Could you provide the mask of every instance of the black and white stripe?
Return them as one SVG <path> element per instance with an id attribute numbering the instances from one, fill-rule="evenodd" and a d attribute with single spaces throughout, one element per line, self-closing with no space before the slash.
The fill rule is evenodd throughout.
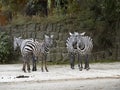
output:
<path id="1" fill-rule="evenodd" d="M 26 72 L 25 67 L 26 69 L 26 64 L 27 66 L 27 68 L 30 73 L 30 62 L 31 56 L 32 58 L 34 54 L 36 57 L 36 51 L 39 51 L 37 50 L 36 49 L 36 45 L 35 41 L 31 38 L 32 39 L 23 39 L 20 37 L 16 38 L 15 36 L 14 38 L 14 50 L 16 50 L 18 46 L 20 48 L 21 54 L 23 58 L 23 63 L 24 61 L 23 66 L 23 71 Z"/>
<path id="2" fill-rule="evenodd" d="M 49 50 L 51 47 L 53 43 L 53 35 L 47 36 L 46 34 L 45 36 L 45 40 L 44 38 L 43 42 L 39 43 L 40 45 L 40 49 L 39 47 L 40 51 L 40 56 L 42 59 L 42 68 L 41 66 L 42 73 L 44 71 L 43 66 L 43 60 L 45 64 L 45 70 L 48 72 L 46 60 L 47 60 L 47 54 L 48 54 L 50 50 Z"/>
<path id="3" fill-rule="evenodd" d="M 70 56 L 70 60 L 71 68 L 74 69 L 75 54 L 79 55 L 78 56 L 78 65 L 80 70 L 82 70 L 82 63 L 81 56 L 85 56 L 86 57 L 85 64 L 85 68 L 88 69 L 89 69 L 89 63 L 88 56 L 91 52 L 93 47 L 92 39 L 88 36 L 83 35 L 85 34 L 85 32 L 81 33 L 74 32 L 73 34 L 71 33 L 70 32 L 70 36 L 67 40 L 67 44 L 66 42 L 68 53 L 69 51 Z M 81 63 L 81 67 L 80 65 Z"/>
<path id="4" fill-rule="evenodd" d="M 73 70 L 74 68 L 75 56 L 77 52 L 77 47 L 76 49 L 77 45 L 77 38 L 78 34 L 77 33 L 71 34 L 73 33 L 69 33 L 70 37 L 68 37 L 66 44 L 69 55 L 70 59 L 70 65 Z"/>
<path id="5" fill-rule="evenodd" d="M 78 57 L 78 62 L 79 60 L 78 65 L 78 66 L 81 71 L 83 67 L 82 64 L 81 56 L 84 56 L 85 58 L 85 69 L 88 70 L 90 69 L 89 64 L 89 57 L 91 54 L 92 49 L 93 47 L 93 43 L 91 37 L 87 36 L 84 36 L 85 33 L 83 34 L 84 33 L 78 35 L 77 45 Z"/>
<path id="6" fill-rule="evenodd" d="M 21 51 L 21 53 L 24 59 L 23 61 L 24 61 L 23 67 L 23 71 L 26 72 L 25 69 L 27 63 L 28 71 L 30 71 L 30 63 L 29 65 L 30 61 L 30 58 L 32 55 L 33 59 L 33 71 L 36 71 L 36 60 L 35 59 L 40 56 L 42 57 L 45 56 L 44 58 L 45 60 L 45 68 L 47 72 L 48 70 L 47 71 L 46 60 L 46 56 L 49 51 L 49 49 L 53 42 L 53 35 L 50 36 L 50 37 L 46 35 L 45 36 L 45 40 L 44 38 L 43 42 L 39 43 L 39 42 L 35 40 L 35 41 L 32 39 L 26 39 L 24 40 L 20 38 L 15 38 L 14 36 L 14 49 L 19 46 Z M 43 70 L 43 63 L 42 64 L 42 72 Z M 43 58 L 42 61 L 43 62 Z"/>

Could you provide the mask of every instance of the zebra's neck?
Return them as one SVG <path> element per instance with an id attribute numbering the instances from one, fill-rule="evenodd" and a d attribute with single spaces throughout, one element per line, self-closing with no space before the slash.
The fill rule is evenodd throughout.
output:
<path id="1" fill-rule="evenodd" d="M 48 53 L 50 48 L 48 44 L 45 42 L 43 43 L 44 49 L 45 51 L 43 52 Z"/>
<path id="2" fill-rule="evenodd" d="M 21 47 L 23 40 L 24 39 L 20 39 L 18 42 L 18 46 Z"/>

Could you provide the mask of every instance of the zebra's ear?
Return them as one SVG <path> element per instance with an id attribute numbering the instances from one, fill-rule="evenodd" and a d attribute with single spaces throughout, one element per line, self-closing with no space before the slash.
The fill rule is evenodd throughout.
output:
<path id="1" fill-rule="evenodd" d="M 49 38 L 49 36 L 45 35 L 45 38 Z"/>
<path id="2" fill-rule="evenodd" d="M 70 31 L 69 33 L 70 37 L 72 34 Z"/>
<path id="3" fill-rule="evenodd" d="M 54 35 L 51 35 L 51 37 L 52 39 Z"/>
<path id="4" fill-rule="evenodd" d="M 20 39 L 23 37 L 18 37 Z"/>
<path id="5" fill-rule="evenodd" d="M 84 35 L 85 35 L 86 32 L 81 33 L 79 34 L 83 36 Z"/>

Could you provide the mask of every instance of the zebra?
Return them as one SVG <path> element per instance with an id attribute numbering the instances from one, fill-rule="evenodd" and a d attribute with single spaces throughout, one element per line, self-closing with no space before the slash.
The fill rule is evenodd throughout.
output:
<path id="1" fill-rule="evenodd" d="M 18 37 L 14 37 L 14 52 L 19 46 L 23 59 L 23 66 L 22 70 L 25 72 L 27 71 L 25 69 L 27 64 L 27 69 L 29 73 L 30 71 L 30 60 L 33 56 L 32 48 L 30 47 L 30 43 L 34 43 L 34 39 L 30 38 L 32 39 L 23 39 L 20 37 L 16 38 Z"/>
<path id="2" fill-rule="evenodd" d="M 69 55 L 70 59 L 70 65 L 73 70 L 74 68 L 75 55 L 77 50 L 76 44 L 77 46 L 77 34 L 76 33 L 72 34 L 71 32 L 69 33 L 70 37 L 66 40 L 68 42 L 66 44 Z"/>
<path id="3" fill-rule="evenodd" d="M 45 69 L 48 73 L 47 65 L 47 61 L 46 63 L 47 57 L 48 52 L 49 53 L 51 46 L 52 48 L 53 42 L 53 36 L 55 35 L 51 35 L 49 36 L 45 35 L 45 39 L 40 43 L 39 44 L 39 58 L 40 56 L 42 60 L 42 64 L 41 68 L 42 72 L 44 71 L 43 66 L 43 60 L 45 64 Z M 35 64 L 35 66 L 36 66 L 36 65 Z"/>
<path id="4" fill-rule="evenodd" d="M 85 68 L 83 69 L 89 70 L 90 69 L 89 64 L 89 59 L 88 58 L 91 53 L 93 46 L 93 42 L 91 38 L 92 37 L 86 36 L 84 36 L 85 33 L 80 34 L 78 33 L 77 41 L 77 45 L 78 59 L 78 66 L 80 71 L 82 71 L 83 66 L 82 65 L 82 60 L 80 58 L 81 56 L 85 56 Z"/>
<path id="5" fill-rule="evenodd" d="M 84 55 L 84 57 L 85 55 L 87 59 L 85 61 L 85 69 L 88 69 L 86 70 L 91 69 L 89 67 L 88 56 L 91 51 L 93 46 L 92 41 L 93 40 L 89 37 L 88 36 L 84 36 L 85 32 L 78 34 L 80 33 L 74 32 L 74 34 L 70 33 L 69 32 L 70 36 L 67 40 L 67 44 L 66 42 L 68 52 L 70 57 L 70 65 L 73 70 L 74 68 L 75 56 L 77 53 L 78 57 L 78 66 L 80 71 L 81 71 L 83 67 L 82 66 L 82 60 L 79 58 Z"/>
<path id="6" fill-rule="evenodd" d="M 25 69 L 27 64 L 27 69 L 29 73 L 30 71 L 30 62 L 31 56 L 34 57 L 33 60 L 33 69 L 31 70 L 36 71 L 37 70 L 36 67 L 36 58 L 40 56 L 45 57 L 44 60 L 45 58 L 45 68 L 48 73 L 48 70 L 46 64 L 46 54 L 48 53 L 49 49 L 49 48 L 52 44 L 53 40 L 53 35 L 50 36 L 50 37 L 46 35 L 45 34 L 45 38 L 43 42 L 41 43 L 40 43 L 36 40 L 30 39 L 26 39 L 24 40 L 20 38 L 14 38 L 14 51 L 19 45 L 21 53 L 24 60 L 22 61 L 24 62 L 23 65 L 23 69 L 21 69 L 25 72 L 27 71 Z M 43 72 L 43 57 L 42 59 L 42 67 L 41 68 Z"/>

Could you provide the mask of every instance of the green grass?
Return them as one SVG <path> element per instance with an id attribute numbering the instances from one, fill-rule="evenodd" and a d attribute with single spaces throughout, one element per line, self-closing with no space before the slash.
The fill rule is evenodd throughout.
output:
<path id="1" fill-rule="evenodd" d="M 49 61 L 48 60 L 47 65 L 69 65 L 69 63 L 70 65 L 69 60 L 64 60 L 66 61 Z M 103 60 L 98 60 L 96 61 L 90 60 L 90 63 L 109 63 L 120 62 L 120 60 L 114 60 L 110 59 L 107 59 Z M 22 64 L 22 61 L 20 60 L 13 61 L 13 59 L 11 63 L 7 63 L 10 64 Z M 76 59 L 75 64 L 78 64 L 78 61 Z M 40 62 L 38 62 L 38 65 L 42 63 Z M 84 64 L 84 59 L 83 62 Z"/>
<path id="2" fill-rule="evenodd" d="M 103 60 L 91 61 L 91 63 L 109 63 L 120 62 L 120 60 L 107 59 Z"/>
<path id="3" fill-rule="evenodd" d="M 100 60 L 94 61 L 90 60 L 90 63 L 109 63 L 120 62 L 120 60 L 115 60 L 109 59 L 111 60 L 108 59 L 104 59 L 106 60 Z M 47 62 L 48 65 L 69 65 L 69 63 L 70 65 L 69 60 L 65 60 L 67 61 L 62 62 L 64 61 L 55 61 Z M 75 64 L 78 64 L 78 61 L 76 59 Z M 84 65 L 84 61 L 83 59 L 83 63 Z M 40 65 L 40 62 L 39 63 Z"/>
<path id="4" fill-rule="evenodd" d="M 50 15 L 46 17 L 45 15 L 45 17 L 37 16 L 30 17 L 28 16 L 24 16 L 20 14 L 17 15 L 17 16 L 13 18 L 13 20 L 8 24 L 11 25 L 19 25 L 23 24 L 36 23 L 44 23 L 42 24 L 46 23 L 50 23 L 48 22 L 53 23 L 65 20 L 65 19 L 69 18 L 69 15 L 58 15 L 60 16 L 56 15 Z"/>

